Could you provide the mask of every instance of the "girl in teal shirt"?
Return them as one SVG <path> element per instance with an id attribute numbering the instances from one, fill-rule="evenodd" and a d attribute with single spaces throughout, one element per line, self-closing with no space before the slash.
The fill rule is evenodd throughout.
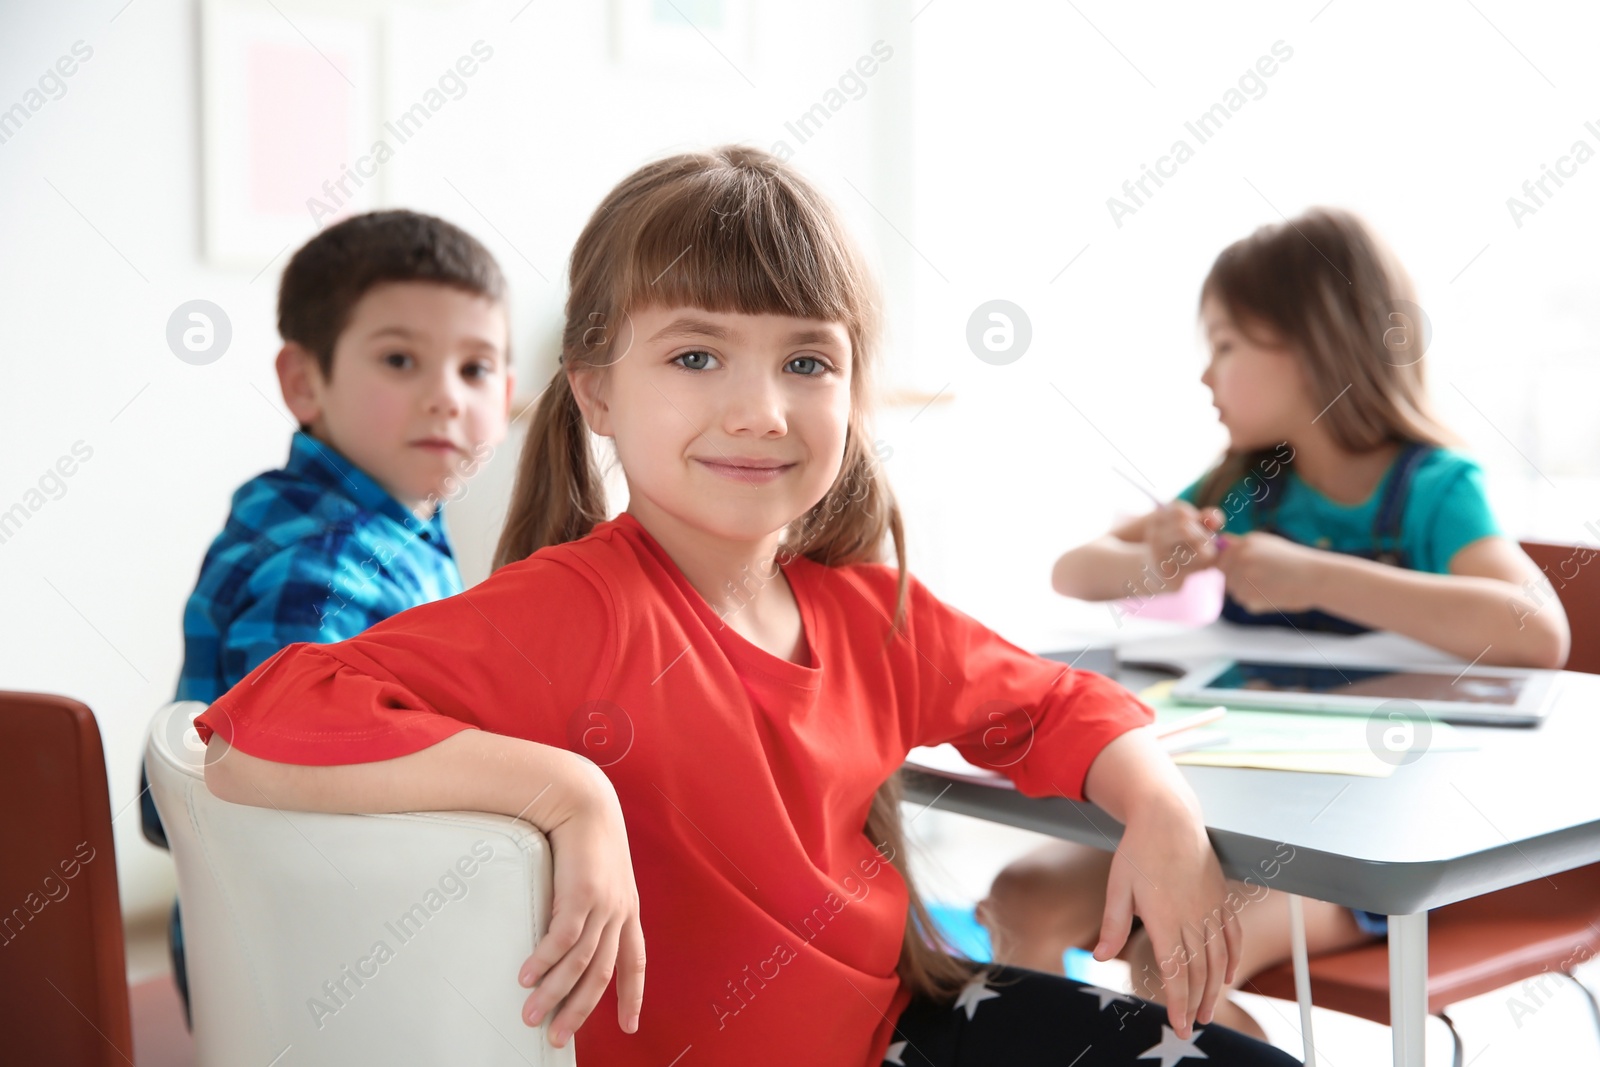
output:
<path id="1" fill-rule="evenodd" d="M 1202 377 L 1231 441 L 1221 460 L 1173 501 L 1061 556 L 1051 578 L 1057 592 L 1084 600 L 1113 600 L 1176 592 L 1190 574 L 1215 566 L 1226 578 L 1225 618 L 1237 623 L 1348 633 L 1377 629 L 1398 632 L 1475 663 L 1554 668 L 1564 664 L 1569 640 L 1566 619 L 1537 566 L 1499 530 L 1485 499 L 1482 472 L 1432 414 L 1425 386 L 1420 310 L 1404 271 L 1357 218 L 1340 210 L 1314 209 L 1296 219 L 1262 229 L 1221 252 L 1202 286 L 1200 308 L 1211 355 Z M 1059 973 L 1066 947 L 1094 948 L 1113 931 L 1103 903 L 1110 853 L 1054 841 L 1003 869 L 978 910 L 999 961 Z M 1287 897 L 1271 891 L 1239 913 L 1246 939 L 1233 987 L 1290 957 Z M 1307 899 L 1304 909 L 1311 953 L 1336 951 L 1379 935 L 1382 918 Z M 1162 962 L 1136 937 L 1125 954 L 1133 969 L 1133 993 L 1160 1000 Z M 1219 1003 L 1216 1021 L 1259 1036 L 1261 1029 L 1237 1005 Z"/>

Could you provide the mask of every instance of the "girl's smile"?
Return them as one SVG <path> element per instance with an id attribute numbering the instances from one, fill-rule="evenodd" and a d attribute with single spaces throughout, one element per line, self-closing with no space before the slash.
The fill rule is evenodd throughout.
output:
<path id="1" fill-rule="evenodd" d="M 715 459 L 696 457 L 696 461 L 717 475 L 729 478 L 755 486 L 768 484 L 793 469 L 797 464 L 734 456 Z"/>

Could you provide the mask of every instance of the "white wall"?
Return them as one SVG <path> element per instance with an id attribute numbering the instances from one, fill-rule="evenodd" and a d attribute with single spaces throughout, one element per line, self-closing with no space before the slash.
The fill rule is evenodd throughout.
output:
<path id="1" fill-rule="evenodd" d="M 753 46 L 739 70 L 689 37 L 678 67 L 649 72 L 617 66 L 608 49 L 608 4 L 541 1 L 395 7 L 385 80 L 393 100 L 409 102 L 480 37 L 496 55 L 387 167 L 392 202 L 441 214 L 473 231 L 498 255 L 512 282 L 515 342 L 528 392 L 549 376 L 569 245 L 601 194 L 637 163 L 681 147 L 739 139 L 770 147 L 878 39 L 895 50 L 866 88 L 797 151 L 795 161 L 835 198 L 887 280 L 895 380 L 946 399 L 884 410 L 877 430 L 908 515 L 913 569 L 946 598 L 1020 639 L 1039 639 L 1106 616 L 1050 597 L 1044 578 L 1053 555 L 1143 504 L 1113 466 L 1174 492 L 1205 466 L 1224 441 L 1198 381 L 1195 292 L 1215 253 L 1256 226 L 1324 201 L 1364 211 L 1409 264 L 1434 327 L 1433 381 L 1441 410 L 1488 466 L 1494 498 L 1510 531 L 1577 541 L 1600 515 L 1600 455 L 1592 404 L 1600 381 L 1600 279 L 1592 247 L 1600 205 L 1600 160 L 1588 164 L 1518 229 L 1504 202 L 1582 136 L 1599 149 L 1594 13 L 1577 3 L 1532 10 L 1496 0 L 1393 6 L 1350 0 L 1214 5 L 935 0 L 761 4 Z M 156 910 L 171 892 L 170 864 L 140 839 L 132 803 L 144 721 L 171 693 L 181 658 L 181 605 L 236 485 L 283 460 L 290 430 L 271 370 L 277 261 L 257 271 L 214 269 L 201 256 L 197 8 L 180 0 L 6 6 L 0 20 L 0 109 L 81 39 L 94 53 L 0 150 L 0 435 L 0 511 L 19 501 L 81 439 L 94 453 L 0 550 L 0 686 L 70 693 L 96 709 L 106 742 L 126 908 Z M 1147 205 L 1116 227 L 1105 204 L 1281 38 L 1295 54 Z M 467 580 L 486 574 L 516 450 L 511 441 L 451 514 Z M 221 304 L 235 329 L 228 356 L 204 368 L 180 363 L 163 340 L 169 312 L 194 297 Z M 1009 367 L 979 362 L 964 341 L 971 310 L 993 297 L 1018 302 L 1033 320 L 1033 348 Z"/>

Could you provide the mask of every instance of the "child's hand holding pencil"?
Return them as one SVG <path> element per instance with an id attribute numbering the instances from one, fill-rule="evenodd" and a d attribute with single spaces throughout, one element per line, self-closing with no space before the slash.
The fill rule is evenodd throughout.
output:
<path id="1" fill-rule="evenodd" d="M 1144 528 L 1148 570 L 1163 584 L 1150 592 L 1177 592 L 1189 574 L 1216 566 L 1228 540 L 1221 532 L 1225 523 L 1225 515 L 1217 508 L 1198 509 L 1184 500 L 1164 502 L 1148 489 L 1119 470 L 1120 474 L 1149 498 L 1156 508 L 1145 519 Z"/>

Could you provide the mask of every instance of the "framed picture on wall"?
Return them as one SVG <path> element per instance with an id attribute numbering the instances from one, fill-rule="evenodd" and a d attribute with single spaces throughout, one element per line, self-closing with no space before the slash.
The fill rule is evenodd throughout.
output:
<path id="1" fill-rule="evenodd" d="M 686 61 L 685 57 L 703 55 L 708 45 L 742 76 L 751 64 L 753 25 L 751 0 L 611 0 L 611 45 L 613 58 L 623 66 L 646 72 L 664 72 L 678 79 L 700 76 L 721 79 L 727 70 L 715 68 L 715 57 L 703 65 Z"/>
<path id="2" fill-rule="evenodd" d="M 328 14 L 281 0 L 203 0 L 201 7 L 201 144 L 204 214 L 202 231 L 205 256 L 214 265 L 259 270 L 330 222 L 383 204 L 385 152 L 381 149 L 380 105 L 381 19 L 377 14 Z"/>

